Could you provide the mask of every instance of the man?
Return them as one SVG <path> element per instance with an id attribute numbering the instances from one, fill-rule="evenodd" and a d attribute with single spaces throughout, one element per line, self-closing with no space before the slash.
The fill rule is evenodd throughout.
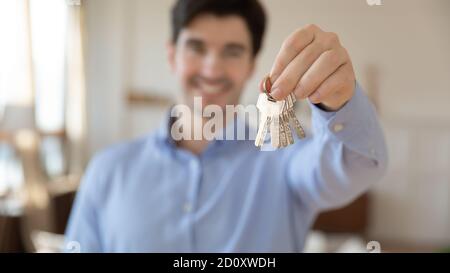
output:
<path id="1" fill-rule="evenodd" d="M 325 32 L 315 25 L 310 25 L 293 32 L 284 42 L 270 72 L 273 85 L 271 95 L 279 101 L 293 91 L 298 99 L 308 99 L 312 110 L 314 136 L 283 149 L 271 152 L 260 152 L 251 141 L 173 139 L 170 130 L 173 120 L 168 118 L 157 132 L 129 143 L 117 145 L 97 155 L 88 168 L 77 196 L 67 230 L 67 241 L 77 241 L 82 252 L 293 252 L 302 251 L 306 235 L 318 212 L 346 204 L 366 190 L 384 174 L 387 160 L 384 138 L 372 106 L 356 82 L 351 61 L 336 34 Z M 183 92 L 184 103 L 192 108 L 194 96 L 202 96 L 203 106 L 212 105 L 237 105 L 245 83 L 252 75 L 265 28 L 265 14 L 257 0 L 178 0 L 172 11 L 173 38 L 168 47 L 168 60 Z"/>

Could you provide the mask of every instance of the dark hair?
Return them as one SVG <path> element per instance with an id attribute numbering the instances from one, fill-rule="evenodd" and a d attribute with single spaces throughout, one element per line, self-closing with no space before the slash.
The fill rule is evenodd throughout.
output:
<path id="1" fill-rule="evenodd" d="M 219 16 L 236 15 L 242 17 L 246 23 L 252 38 L 253 57 L 257 55 L 261 47 L 262 41 L 264 34 L 266 23 L 266 14 L 261 4 L 256 0 L 177 0 L 172 9 L 172 16 L 171 20 L 172 24 L 172 42 L 176 43 L 181 30 L 189 24 L 196 16 L 206 14 L 211 14 Z"/>

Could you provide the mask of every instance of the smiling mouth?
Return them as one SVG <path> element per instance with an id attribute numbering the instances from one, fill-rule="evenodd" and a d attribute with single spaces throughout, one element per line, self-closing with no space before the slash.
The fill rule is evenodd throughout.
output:
<path id="1" fill-rule="evenodd" d="M 229 91 L 231 86 L 228 81 L 223 80 L 211 83 L 207 81 L 198 81 L 194 82 L 194 85 L 197 90 L 203 95 L 209 96 L 212 95 L 217 95 L 225 93 Z"/>
<path id="2" fill-rule="evenodd" d="M 226 90 L 223 85 L 217 86 L 215 86 L 207 85 L 204 84 L 200 86 L 201 93 L 203 93 L 207 95 L 213 95 L 222 93 L 226 91 Z"/>

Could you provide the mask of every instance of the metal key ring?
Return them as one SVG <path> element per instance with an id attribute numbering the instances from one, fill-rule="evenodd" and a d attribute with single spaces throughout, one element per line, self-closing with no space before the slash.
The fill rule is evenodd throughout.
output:
<path id="1" fill-rule="evenodd" d="M 272 85 L 270 80 L 270 76 L 268 75 L 267 75 L 264 80 L 263 85 L 263 90 L 266 94 L 268 98 L 269 101 L 276 102 L 276 101 L 270 94 L 271 89 Z"/>

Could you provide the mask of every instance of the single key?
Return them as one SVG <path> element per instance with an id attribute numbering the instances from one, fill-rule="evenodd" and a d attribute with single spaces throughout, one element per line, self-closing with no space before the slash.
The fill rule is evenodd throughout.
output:
<path id="1" fill-rule="evenodd" d="M 280 129 L 280 116 L 284 108 L 285 102 L 286 101 L 270 101 L 269 98 L 267 103 L 269 110 L 269 114 L 271 117 L 270 131 L 271 141 L 273 147 L 277 148 L 281 147 L 281 139 L 282 137 Z"/>
<path id="2" fill-rule="evenodd" d="M 287 102 L 283 101 L 283 105 L 281 110 L 279 109 L 272 113 L 270 128 L 271 142 L 272 146 L 276 148 L 283 147 L 287 147 L 287 142 L 285 133 L 285 129 L 282 118 L 282 114 L 285 110 Z M 267 96 L 268 101 L 274 103 L 278 103 L 270 94 L 272 86 L 270 76 L 266 76 L 263 83 L 263 88 L 264 92 Z"/>
<path id="3" fill-rule="evenodd" d="M 290 99 L 291 107 L 288 108 L 287 115 L 288 119 L 293 123 L 294 130 L 295 130 L 297 135 L 300 139 L 305 138 L 305 134 L 304 130 L 301 125 L 295 114 L 294 106 L 296 99 L 295 95 L 292 93 L 288 96 Z"/>
<path id="4" fill-rule="evenodd" d="M 289 124 L 288 112 L 284 113 L 282 117 L 285 125 L 285 129 L 287 141 L 288 144 L 286 145 L 290 145 L 294 143 L 294 141 L 291 130 Z"/>
<path id="5" fill-rule="evenodd" d="M 290 95 L 290 101 L 291 106 L 286 113 L 285 117 L 286 119 L 287 124 L 288 124 L 290 129 L 291 129 L 290 122 L 290 113 L 291 113 L 295 116 L 294 108 L 296 100 L 296 98 L 294 94 L 292 92 Z M 292 135 L 291 136 L 292 138 Z"/>
<path id="6" fill-rule="evenodd" d="M 280 129 L 280 137 L 281 147 L 286 147 L 291 144 L 292 144 L 289 138 L 290 133 L 291 134 L 288 124 L 286 123 L 285 114 L 286 114 L 288 109 L 290 106 L 290 101 L 288 97 L 285 100 L 284 107 L 279 117 Z"/>
<path id="7" fill-rule="evenodd" d="M 257 102 L 257 107 L 260 114 L 259 125 L 258 131 L 257 134 L 255 141 L 255 146 L 260 147 L 262 146 L 265 140 L 269 127 L 271 123 L 271 117 L 268 113 L 269 109 L 267 103 L 268 103 L 267 98 L 264 94 L 260 94 L 260 95 Z"/>
<path id="8" fill-rule="evenodd" d="M 258 129 L 257 135 L 255 141 L 255 146 L 260 147 L 263 145 L 267 134 L 268 129 L 271 123 L 271 117 L 267 116 L 261 118 L 260 121 L 260 125 Z"/>
<path id="9" fill-rule="evenodd" d="M 280 147 L 287 147 L 288 145 L 288 141 L 286 133 L 286 129 L 285 125 L 286 125 L 283 119 L 283 113 L 281 113 L 278 118 L 279 122 L 280 138 Z"/>
<path id="10" fill-rule="evenodd" d="M 260 125 L 255 142 L 255 145 L 259 147 L 264 143 L 265 137 L 267 133 L 267 129 L 271 130 L 270 131 L 271 137 L 271 141 L 275 141 L 275 144 L 279 143 L 279 120 L 278 118 L 284 106 L 284 101 L 270 101 L 266 93 L 261 93 L 258 98 L 257 107 L 260 113 L 261 117 L 260 121 Z M 276 122 L 275 127 L 274 127 L 273 123 Z M 277 119 L 275 122 L 275 118 Z"/>
<path id="11" fill-rule="evenodd" d="M 279 116 L 274 116 L 271 123 L 270 128 L 271 143 L 274 148 L 280 148 L 281 145 L 280 140 L 280 133 Z"/>
<path id="12" fill-rule="evenodd" d="M 282 114 L 281 117 L 284 128 L 286 139 L 286 146 L 293 144 L 294 142 L 292 135 L 291 129 L 289 123 L 288 111 L 289 111 L 290 100 L 288 98 L 287 105 L 287 106 L 285 110 Z"/>
<path id="13" fill-rule="evenodd" d="M 294 128 L 296 132 L 297 135 L 300 139 L 305 138 L 305 134 L 304 130 L 301 125 L 297 118 L 296 117 L 294 112 L 293 111 L 289 111 L 289 115 L 290 119 L 293 123 L 294 124 Z"/>
<path id="14" fill-rule="evenodd" d="M 283 128 L 284 132 L 284 136 L 286 145 L 282 147 L 285 147 L 294 143 L 291 130 L 289 123 L 288 111 L 292 108 L 293 108 L 294 105 L 291 94 L 286 97 L 285 101 L 285 107 L 281 115 L 280 119 L 280 123 Z"/>

